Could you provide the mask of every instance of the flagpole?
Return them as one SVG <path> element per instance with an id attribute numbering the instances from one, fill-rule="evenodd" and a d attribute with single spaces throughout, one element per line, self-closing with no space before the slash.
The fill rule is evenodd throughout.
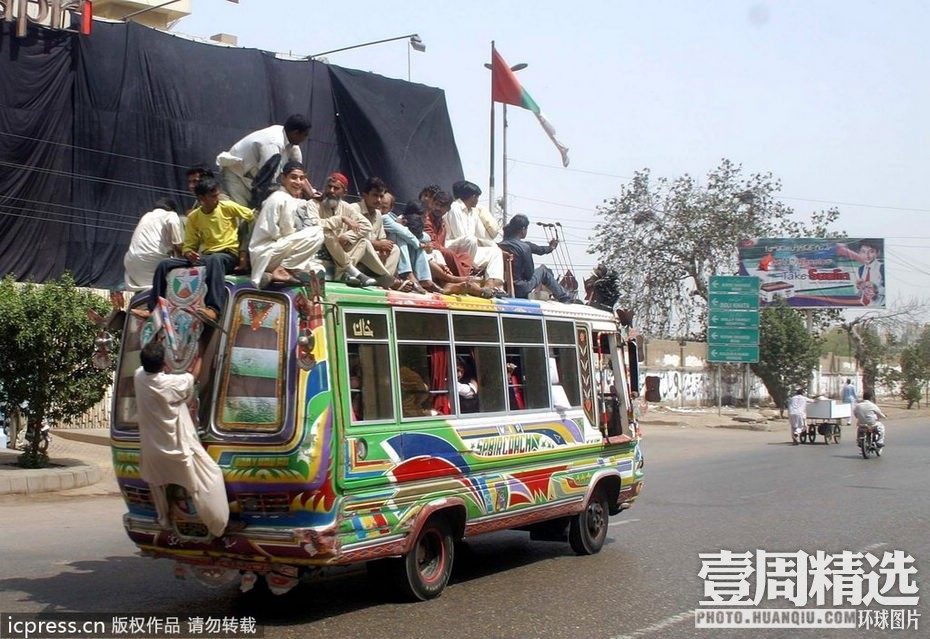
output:
<path id="1" fill-rule="evenodd" d="M 506 226 L 508 219 L 509 204 L 508 197 L 508 180 L 507 173 L 508 169 L 507 162 L 507 131 L 508 127 L 507 110 L 507 102 L 502 104 L 503 129 L 502 136 L 502 153 L 503 157 L 502 164 L 502 194 L 501 198 L 502 204 L 502 224 Z M 515 72 L 524 69 L 528 66 L 527 63 L 519 63 L 510 67 L 511 72 Z"/>
<path id="2" fill-rule="evenodd" d="M 508 124 L 507 119 L 507 104 L 503 102 L 502 109 L 503 128 L 502 137 L 502 225 L 506 225 L 508 216 L 507 185 L 507 128 Z"/>
<path id="3" fill-rule="evenodd" d="M 495 113 L 493 97 L 493 89 L 494 75 L 492 71 L 491 75 L 490 114 L 490 160 L 489 183 L 489 209 L 493 216 L 494 210 L 495 172 Z M 491 58 L 493 63 L 494 56 L 495 44 L 493 40 L 491 43 Z"/>

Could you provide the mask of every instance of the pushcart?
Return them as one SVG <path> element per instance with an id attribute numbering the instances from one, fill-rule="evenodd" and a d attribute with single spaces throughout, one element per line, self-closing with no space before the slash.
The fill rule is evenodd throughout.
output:
<path id="1" fill-rule="evenodd" d="M 841 437 L 841 426 L 843 422 L 848 423 L 851 417 L 851 404 L 842 403 L 827 399 L 820 399 L 808 404 L 806 414 L 806 429 L 799 434 L 800 443 L 815 443 L 818 435 L 823 436 L 826 444 L 830 444 L 831 438 L 834 443 L 839 444 Z"/>

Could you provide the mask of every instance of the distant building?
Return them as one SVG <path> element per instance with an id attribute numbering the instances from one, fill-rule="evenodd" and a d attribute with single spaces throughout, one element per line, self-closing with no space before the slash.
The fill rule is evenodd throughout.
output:
<path id="1" fill-rule="evenodd" d="M 0 0 L 0 20 L 16 23 L 16 34 L 20 37 L 25 36 L 27 24 L 36 24 L 57 29 L 70 29 L 82 21 L 84 8 L 91 5 L 94 17 L 116 20 L 121 20 L 134 13 L 150 9 L 131 18 L 135 22 L 154 28 L 167 29 L 175 22 L 191 13 L 191 0 L 178 0 L 164 6 L 166 0 L 96 0 L 92 3 L 86 3 L 81 0 L 27 0 L 24 4 L 18 0 Z"/>
<path id="2" fill-rule="evenodd" d="M 192 13 L 190 0 L 178 0 L 173 3 L 162 7 L 155 8 L 132 18 L 136 22 L 153 28 L 166 29 L 170 27 L 172 23 Z M 163 4 L 166 0 L 96 0 L 93 4 L 93 10 L 96 17 L 106 18 L 119 20 L 132 13 Z"/>

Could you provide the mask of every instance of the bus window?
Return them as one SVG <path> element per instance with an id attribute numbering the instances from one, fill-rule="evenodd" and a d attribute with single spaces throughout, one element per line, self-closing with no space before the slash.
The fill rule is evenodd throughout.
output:
<path id="1" fill-rule="evenodd" d="M 459 408 L 461 413 L 481 412 L 506 412 L 500 340 L 500 331 L 497 317 L 485 315 L 453 315 L 453 330 L 456 346 L 456 359 L 457 367 L 462 366 L 466 379 L 466 383 L 473 382 L 477 390 L 473 398 L 467 388 L 460 386 L 459 399 Z"/>
<path id="2" fill-rule="evenodd" d="M 505 342 L 509 344 L 515 343 L 542 344 L 543 340 L 542 320 L 532 318 L 504 317 L 503 322 L 504 334 Z"/>
<path id="3" fill-rule="evenodd" d="M 456 346 L 457 373 L 460 366 L 463 370 L 464 378 L 457 376 L 458 382 L 467 384 L 473 380 L 476 384 L 474 397 L 466 390 L 463 394 L 461 386 L 458 394 L 461 413 L 482 412 L 505 412 L 504 385 L 501 366 L 501 350 L 499 346 Z"/>
<path id="4" fill-rule="evenodd" d="M 217 407 L 217 426 L 220 431 L 239 431 L 277 432 L 282 426 L 284 417 L 285 357 L 284 345 L 287 337 L 287 308 L 282 298 L 253 294 L 239 295 L 234 304 L 231 326 L 227 337 L 225 359 L 226 374 L 222 378 Z"/>
<path id="5" fill-rule="evenodd" d="M 138 422 L 134 384 L 134 373 L 141 364 L 140 359 L 142 329 L 145 321 L 129 313 L 121 347 L 121 357 L 116 386 L 116 392 L 114 422 L 115 429 L 122 431 L 138 431 Z"/>
<path id="6" fill-rule="evenodd" d="M 388 336 L 387 316 L 382 314 L 346 312 L 344 322 L 348 356 L 348 369 L 350 397 L 350 415 L 352 423 L 394 419 L 393 395 Z"/>
<path id="7" fill-rule="evenodd" d="M 520 410 L 521 401 L 524 409 L 545 409 L 550 407 L 547 358 L 543 340 L 543 322 L 539 319 L 531 318 L 503 317 L 503 324 L 505 347 L 505 358 L 508 365 L 508 390 L 514 391 L 508 393 L 510 402 L 510 410 Z"/>
<path id="8" fill-rule="evenodd" d="M 454 378 L 449 342 L 448 316 L 444 313 L 395 311 L 395 320 L 402 413 L 405 418 L 450 414 L 453 409 L 452 393 Z"/>
<path id="9" fill-rule="evenodd" d="M 581 405 L 581 399 L 578 368 L 578 359 L 577 348 L 575 344 L 575 330 L 572 322 L 550 320 L 546 322 L 547 335 L 550 348 L 550 374 L 553 386 L 553 405 L 559 405 L 567 400 L 568 407 L 576 407 Z"/>

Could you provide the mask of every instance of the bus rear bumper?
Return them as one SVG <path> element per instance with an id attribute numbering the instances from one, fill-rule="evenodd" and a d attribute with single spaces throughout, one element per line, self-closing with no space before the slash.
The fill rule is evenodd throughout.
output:
<path id="1" fill-rule="evenodd" d="M 123 518 L 124 527 L 131 540 L 147 555 L 175 559 L 186 563 L 200 565 L 216 565 L 263 573 L 276 570 L 285 565 L 295 566 L 299 565 L 316 566 L 334 563 L 339 554 L 340 545 L 333 526 L 318 528 L 281 528 L 250 526 L 225 534 L 221 537 L 186 535 L 187 529 L 178 524 L 171 530 L 160 527 L 154 519 L 126 513 Z"/>
<path id="2" fill-rule="evenodd" d="M 616 507 L 617 506 L 618 510 L 624 510 L 631 507 L 639 494 L 643 486 L 643 479 L 634 483 L 622 487 L 618 494 Z"/>

